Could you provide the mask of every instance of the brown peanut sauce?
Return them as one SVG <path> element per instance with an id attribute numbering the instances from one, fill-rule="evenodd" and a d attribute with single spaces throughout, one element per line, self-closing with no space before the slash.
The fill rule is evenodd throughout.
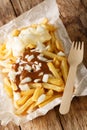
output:
<path id="1" fill-rule="evenodd" d="M 43 75 L 39 75 L 42 71 L 44 75 L 45 74 L 52 74 L 47 65 L 47 62 L 45 61 L 43 61 L 39 59 L 38 58 L 37 56 L 41 53 L 33 51 L 32 51 L 28 48 L 24 50 L 26 51 L 24 52 L 22 57 L 20 57 L 20 62 L 18 63 L 13 64 L 12 68 L 16 71 L 14 72 L 17 72 L 20 65 L 21 66 L 23 67 L 23 71 L 20 73 L 22 74 L 16 75 L 15 79 L 14 83 L 15 82 L 18 87 L 22 79 L 27 78 L 25 77 L 30 77 L 32 79 L 31 82 L 28 83 L 33 83 L 35 79 L 40 79 L 40 81 L 37 81 L 41 83 L 42 81 Z M 26 64 L 30 66 L 31 66 L 36 63 L 35 62 L 35 61 L 39 63 L 41 63 L 41 65 L 40 70 L 36 71 L 38 70 L 32 68 L 32 70 L 30 72 L 24 69 L 24 67 Z M 26 60 L 28 59 L 24 58 L 27 56 L 25 55 L 30 55 L 28 56 L 34 55 L 34 57 L 30 62 Z M 21 60 L 25 62 L 27 63 L 20 64 Z"/>

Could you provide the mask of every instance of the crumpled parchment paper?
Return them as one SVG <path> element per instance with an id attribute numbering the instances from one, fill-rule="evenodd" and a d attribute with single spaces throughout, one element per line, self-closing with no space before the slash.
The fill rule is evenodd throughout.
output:
<path id="1" fill-rule="evenodd" d="M 45 0 L 45 1 L 28 11 L 23 14 L 17 18 L 5 25 L 0 28 L 0 43 L 2 43 L 6 40 L 7 34 L 13 30 L 13 29 L 18 28 L 19 28 L 30 25 L 32 23 L 38 23 L 44 19 L 45 17 L 49 19 L 49 22 L 57 26 L 58 26 L 58 30 L 56 33 L 60 38 L 62 41 L 64 45 L 66 55 L 68 55 L 71 46 L 71 42 L 64 26 L 60 18 L 59 17 L 60 14 L 59 13 L 58 7 L 56 1 L 57 0 Z M 35 118 L 42 115 L 45 115 L 46 113 L 57 105 L 60 104 L 61 100 L 61 98 L 58 98 L 54 100 L 45 106 L 31 113 L 26 116 L 18 116 L 13 113 L 13 107 L 11 99 L 9 98 L 8 97 L 4 91 L 3 86 L 3 78 L 1 74 L 0 76 L 0 116 L 1 124 L 4 125 L 8 124 L 8 122 L 12 121 L 18 125 L 19 125 L 22 123 L 26 122 Z M 77 76 L 75 82 L 75 92 L 73 96 L 78 96 L 87 95 L 87 70 L 83 64 L 80 64 L 77 71 Z"/>

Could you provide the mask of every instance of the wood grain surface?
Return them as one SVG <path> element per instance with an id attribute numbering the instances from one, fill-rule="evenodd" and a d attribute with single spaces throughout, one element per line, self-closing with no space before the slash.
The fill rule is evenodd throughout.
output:
<path id="1" fill-rule="evenodd" d="M 49 111 L 46 115 L 33 120 L 20 126 L 20 127 L 11 122 L 6 126 L 1 126 L 0 124 L 0 130 L 41 130 L 87 130 L 87 96 L 83 97 L 78 97 L 73 99 L 70 111 L 69 113 L 63 116 L 59 113 L 59 106 L 55 107 L 53 110 Z M 69 35 L 72 41 L 75 40 L 85 41 L 85 46 L 84 61 L 83 61 L 86 67 L 87 67 L 87 0 L 57 0 L 58 6 L 60 11 L 61 17 Z M 20 15 L 24 12 L 30 9 L 36 5 L 43 1 L 44 0 L 0 0 L 0 26 L 1 26 L 7 23 L 11 20 Z"/>

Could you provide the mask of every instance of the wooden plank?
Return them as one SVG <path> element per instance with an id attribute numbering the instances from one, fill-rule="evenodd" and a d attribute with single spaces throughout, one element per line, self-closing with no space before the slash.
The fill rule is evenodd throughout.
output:
<path id="1" fill-rule="evenodd" d="M 13 5 L 14 10 L 16 14 L 16 16 L 18 16 L 24 12 L 30 9 L 36 5 L 43 1 L 44 0 L 10 0 L 12 5 Z"/>
<path id="2" fill-rule="evenodd" d="M 15 125 L 15 124 L 11 122 L 6 126 L 1 126 L 0 124 L 0 130 L 20 130 L 19 126 Z"/>
<path id="3" fill-rule="evenodd" d="M 35 119 L 29 122 L 22 125 L 21 126 L 22 130 L 62 130 L 62 128 L 60 122 L 58 118 L 56 118 L 56 115 L 54 110 L 50 110 L 52 111 L 49 111 L 46 115 Z"/>
<path id="4" fill-rule="evenodd" d="M 24 12 L 30 9 L 36 5 L 42 2 L 43 1 L 45 0 L 20 0 L 20 2 Z"/>
<path id="5" fill-rule="evenodd" d="M 58 111 L 58 107 L 55 108 L 56 115 L 60 117 L 60 121 L 62 126 L 63 126 L 64 130 L 87 130 L 87 97 L 82 97 L 78 98 L 74 98 L 74 100 L 72 102 L 71 108 L 69 113 L 65 115 L 64 116 L 59 113 Z"/>
<path id="6" fill-rule="evenodd" d="M 24 12 L 22 8 L 22 6 L 20 2 L 20 0 L 10 0 L 11 3 L 13 7 L 14 11 L 16 15 L 17 16 L 18 16 Z"/>
<path id="7" fill-rule="evenodd" d="M 15 14 L 11 4 L 9 0 L 0 0 L 0 26 L 1 26 L 6 23 L 15 18 Z"/>

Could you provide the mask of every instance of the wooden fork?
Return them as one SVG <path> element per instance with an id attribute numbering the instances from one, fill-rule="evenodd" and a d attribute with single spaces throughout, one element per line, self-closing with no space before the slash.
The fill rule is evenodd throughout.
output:
<path id="1" fill-rule="evenodd" d="M 84 46 L 84 42 L 80 43 L 82 42 L 73 42 L 72 45 L 68 59 L 68 60 L 70 67 L 68 75 L 66 84 L 63 95 L 61 104 L 59 110 L 61 114 L 65 114 L 69 112 L 71 102 L 73 93 L 73 88 L 76 75 L 77 66 L 82 62 L 83 58 Z"/>

